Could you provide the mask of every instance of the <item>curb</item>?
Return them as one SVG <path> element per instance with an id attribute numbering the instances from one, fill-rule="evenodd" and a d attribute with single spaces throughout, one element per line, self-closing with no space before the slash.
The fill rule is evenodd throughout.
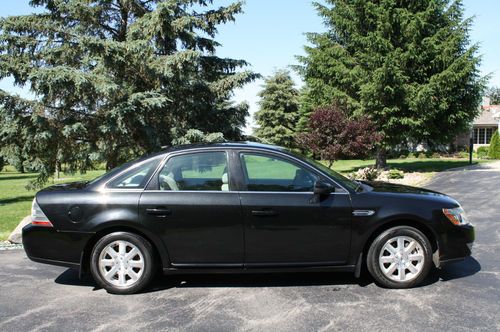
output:
<path id="1" fill-rule="evenodd" d="M 5 241 L 7 242 L 0 242 L 0 251 L 14 250 L 18 250 L 23 249 L 23 245 L 21 244 L 15 244 Z"/>

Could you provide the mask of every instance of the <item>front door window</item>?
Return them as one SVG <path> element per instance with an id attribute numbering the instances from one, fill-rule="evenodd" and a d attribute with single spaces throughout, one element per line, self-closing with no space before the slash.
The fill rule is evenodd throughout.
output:
<path id="1" fill-rule="evenodd" d="M 242 153 L 241 158 L 246 179 L 247 191 L 254 191 L 292 192 L 312 192 L 317 176 L 309 171 L 289 161 L 277 157 L 250 153 Z"/>

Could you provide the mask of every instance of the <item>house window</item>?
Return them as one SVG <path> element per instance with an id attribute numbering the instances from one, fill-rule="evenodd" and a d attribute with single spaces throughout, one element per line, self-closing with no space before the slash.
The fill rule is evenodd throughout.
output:
<path id="1" fill-rule="evenodd" d="M 489 144 L 493 135 L 494 131 L 494 129 L 492 128 L 486 128 L 486 144 Z"/>
<path id="2" fill-rule="evenodd" d="M 493 128 L 489 127 L 491 128 L 474 128 L 473 133 L 473 140 L 474 144 L 490 144 L 491 139 L 493 135 L 496 132 L 497 128 Z"/>
<path id="3" fill-rule="evenodd" d="M 473 143 L 475 144 L 479 144 L 479 128 L 474 128 L 473 133 Z"/>

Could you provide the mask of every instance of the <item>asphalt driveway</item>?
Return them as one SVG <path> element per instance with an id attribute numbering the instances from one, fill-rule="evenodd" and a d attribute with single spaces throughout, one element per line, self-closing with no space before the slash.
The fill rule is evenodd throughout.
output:
<path id="1" fill-rule="evenodd" d="M 0 251 L 0 331 L 51 330 L 212 330 L 216 331 L 237 330 L 309 331 L 314 330 L 416 330 L 420 331 L 443 330 L 500 330 L 500 192 L 500 170 L 481 166 L 471 170 L 460 170 L 441 173 L 426 187 L 449 194 L 461 202 L 476 226 L 477 236 L 473 257 L 447 267 L 433 275 L 425 286 L 409 290 L 389 290 L 378 287 L 367 278 L 357 280 L 350 274 L 239 275 L 225 276 L 220 275 L 159 278 L 147 293 L 128 296 L 113 296 L 98 288 L 91 282 L 78 280 L 76 272 L 68 269 L 43 265 L 29 261 L 21 250 Z"/>

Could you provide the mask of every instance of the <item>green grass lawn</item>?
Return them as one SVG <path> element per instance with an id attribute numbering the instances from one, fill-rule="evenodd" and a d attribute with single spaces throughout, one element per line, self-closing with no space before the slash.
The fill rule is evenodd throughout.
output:
<path id="1" fill-rule="evenodd" d="M 388 160 L 388 167 L 398 169 L 408 172 L 439 172 L 447 169 L 466 166 L 469 165 L 469 159 L 437 158 L 421 159 L 417 158 L 409 158 L 405 159 L 392 159 Z M 372 166 L 375 164 L 375 160 L 341 160 L 334 163 L 332 168 L 337 171 L 343 173 L 348 173 L 353 172 L 361 168 Z M 474 163 L 481 162 L 487 162 L 487 160 L 474 160 Z"/>
<path id="2" fill-rule="evenodd" d="M 35 192 L 26 190 L 25 186 L 32 180 L 36 178 L 36 173 L 26 173 L 22 174 L 15 171 L 10 167 L 5 167 L 0 174 L 0 241 L 5 240 L 17 225 L 23 218 L 31 213 L 31 205 Z M 77 174 L 71 175 L 65 174 L 61 174 L 60 178 L 49 182 L 47 186 L 52 184 L 84 180 L 89 180 L 101 175 L 104 171 L 90 171 L 85 174 Z"/>

